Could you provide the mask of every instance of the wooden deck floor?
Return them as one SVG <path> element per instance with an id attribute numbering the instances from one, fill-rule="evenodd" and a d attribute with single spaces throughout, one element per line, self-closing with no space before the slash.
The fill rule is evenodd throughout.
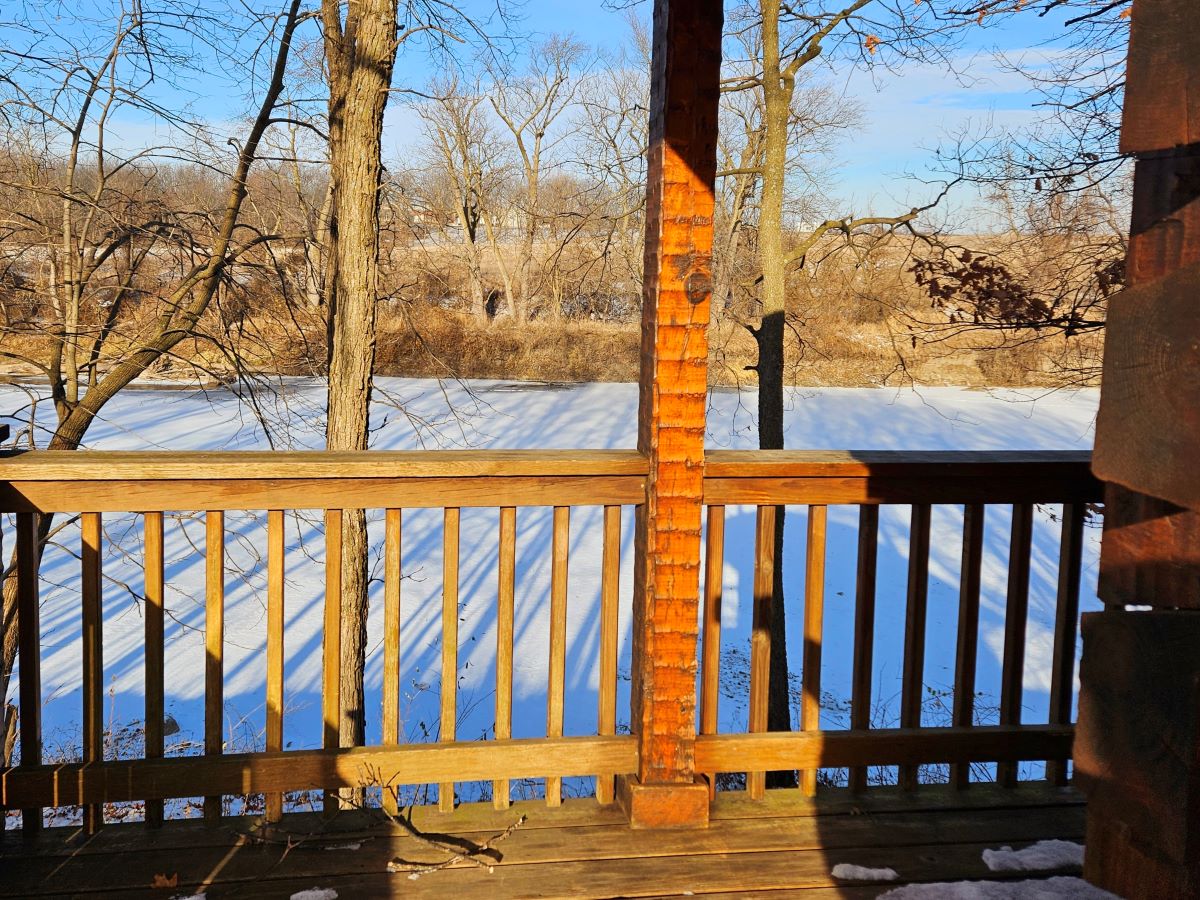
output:
<path id="1" fill-rule="evenodd" d="M 726 794 L 715 805 L 711 827 L 704 831 L 653 833 L 629 830 L 618 813 L 587 800 L 568 801 L 553 811 L 538 803 L 518 804 L 503 814 L 483 806 L 463 806 L 449 817 L 422 808 L 412 818 L 418 828 L 481 843 L 526 814 L 526 822 L 497 845 L 494 872 L 465 864 L 411 878 L 386 872 L 391 859 L 432 862 L 446 858 L 413 838 L 348 812 L 323 825 L 317 816 L 289 815 L 278 833 L 264 838 L 249 819 L 232 819 L 215 829 L 196 821 L 172 822 L 156 833 L 135 825 L 108 826 L 89 840 L 73 829 L 49 829 L 33 843 L 11 834 L 0 845 L 0 897 L 96 896 L 169 898 L 203 891 L 210 898 L 286 898 L 308 888 L 335 889 L 339 897 L 587 897 L 744 896 L 758 892 L 775 897 L 870 897 L 898 885 L 858 885 L 835 881 L 829 871 L 837 863 L 896 868 L 905 883 L 995 878 L 980 859 L 983 849 L 1053 838 L 1083 841 L 1084 806 L 1074 791 L 1029 784 L 1007 791 L 979 785 L 966 792 L 924 788 L 915 798 L 883 789 L 866 800 L 835 794 L 813 803 L 792 792 L 772 792 L 761 803 Z M 160 878 L 172 886 L 152 888 Z"/>

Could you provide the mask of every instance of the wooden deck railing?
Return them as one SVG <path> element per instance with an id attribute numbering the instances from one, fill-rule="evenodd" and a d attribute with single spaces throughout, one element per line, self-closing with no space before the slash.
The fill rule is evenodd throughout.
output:
<path id="1" fill-rule="evenodd" d="M 818 768 L 850 768 L 850 787 L 860 790 L 867 785 L 867 766 L 898 766 L 901 785 L 916 788 L 919 764 L 950 763 L 952 782 L 965 788 L 971 761 L 996 762 L 1001 783 L 1015 784 L 1017 760 L 1047 760 L 1049 778 L 1064 784 L 1073 733 L 1071 724 L 1083 530 L 1087 504 L 1101 500 L 1101 485 L 1090 475 L 1087 452 L 838 452 L 713 452 L 707 457 L 704 501 L 709 509 L 701 661 L 700 733 L 696 742 L 696 768 L 704 773 L 745 772 L 750 797 L 763 797 L 767 770 L 800 770 L 802 789 L 814 794 Z M 774 525 L 777 505 L 808 506 L 799 731 L 767 733 L 772 584 L 775 561 Z M 717 734 L 721 629 L 721 582 L 725 506 L 743 504 L 757 506 L 753 619 L 750 661 L 749 734 Z M 819 730 L 827 506 L 847 504 L 859 506 L 850 730 L 833 732 Z M 921 727 L 932 505 L 964 505 L 964 524 L 952 721 L 951 727 Z M 911 518 L 899 728 L 870 729 L 879 509 L 882 504 L 911 505 Z M 1034 504 L 1063 504 L 1049 723 L 1022 725 L 1021 716 Z M 985 513 L 989 504 L 1012 505 L 1012 518 L 999 725 L 975 726 L 973 716 Z"/>
<path id="2" fill-rule="evenodd" d="M 265 794 L 268 818 L 279 818 L 285 790 L 323 790 L 328 807 L 338 804 L 337 790 L 369 784 L 368 773 L 384 773 L 395 784 L 438 784 L 440 807 L 453 808 L 454 782 L 492 781 L 496 806 L 509 804 L 509 779 L 544 778 L 546 802 L 560 803 L 562 777 L 595 775 L 597 800 L 612 803 L 614 776 L 637 771 L 636 738 L 617 734 L 618 589 L 623 506 L 645 502 L 647 461 L 633 451 L 504 452 L 224 453 L 33 452 L 0 458 L 0 512 L 16 513 L 22 764 L 3 772 L 1 806 L 24 809 L 27 827 L 39 827 L 42 807 L 82 805 L 90 830 L 102 824 L 102 803 L 145 800 L 147 825 L 161 824 L 164 798 L 204 795 L 206 816 L 219 816 L 221 794 Z M 1013 782 L 1015 760 L 1049 760 L 1048 778 L 1063 782 L 1073 734 L 1070 724 L 1084 509 L 1101 495 L 1083 453 L 807 453 L 713 452 L 707 457 L 704 495 L 708 516 L 696 770 L 703 773 L 746 772 L 749 794 L 763 796 L 766 771 L 798 768 L 810 793 L 819 768 L 850 767 L 852 788 L 866 786 L 865 766 L 901 765 L 901 782 L 914 787 L 919 763 L 952 763 L 954 783 L 965 785 L 970 761 L 999 762 L 999 780 Z M 81 515 L 82 763 L 44 765 L 41 747 L 38 606 L 39 515 Z M 224 512 L 266 510 L 267 600 L 265 752 L 222 754 Z M 341 509 L 385 509 L 382 746 L 338 747 L 339 702 Z M 103 759 L 102 515 L 134 512 L 143 516 L 145 583 L 145 751 L 142 759 Z M 204 756 L 164 758 L 164 614 L 163 513 L 169 510 L 206 510 Z M 439 743 L 404 744 L 398 728 L 402 511 L 414 508 L 444 509 L 444 564 L 441 615 L 441 721 Z M 323 748 L 284 751 L 284 510 L 325 510 L 326 557 L 322 697 Z M 459 510 L 498 506 L 495 741 L 457 741 Z M 512 739 L 513 638 L 517 507 L 553 507 L 546 737 Z M 809 506 L 800 731 L 766 733 L 774 509 L 783 503 Z M 596 735 L 564 737 L 567 577 L 571 506 L 603 507 L 599 636 L 598 726 Z M 952 727 L 924 728 L 920 723 L 931 505 L 966 504 Z M 819 731 L 826 509 L 840 503 L 860 506 L 851 729 L 843 732 Z M 869 729 L 877 540 L 880 503 L 913 506 L 900 728 Z M 748 734 L 717 734 L 725 509 L 738 504 L 758 507 Z M 1049 723 L 1021 723 L 1021 692 L 1034 503 L 1065 504 Z M 1010 503 L 1014 511 L 999 725 L 972 725 L 985 505 Z"/>

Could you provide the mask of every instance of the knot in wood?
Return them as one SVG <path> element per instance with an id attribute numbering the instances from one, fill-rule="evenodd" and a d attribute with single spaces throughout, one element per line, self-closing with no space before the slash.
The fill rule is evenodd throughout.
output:
<path id="1" fill-rule="evenodd" d="M 685 281 L 685 293 L 690 303 L 697 305 L 709 299 L 712 292 L 712 280 L 709 273 L 702 271 L 695 271 L 688 275 Z"/>

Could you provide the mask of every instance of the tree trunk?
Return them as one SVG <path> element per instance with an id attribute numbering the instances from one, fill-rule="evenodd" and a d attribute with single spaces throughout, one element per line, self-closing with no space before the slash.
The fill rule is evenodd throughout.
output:
<path id="1" fill-rule="evenodd" d="M 783 242 L 783 199 L 787 157 L 787 129 L 790 112 L 792 84 L 781 76 L 779 56 L 778 2 L 763 0 L 764 75 L 763 80 L 765 134 L 758 250 L 762 279 L 761 287 L 762 321 L 755 334 L 757 346 L 759 449 L 783 449 L 784 322 L 786 293 L 786 260 Z M 768 704 L 768 730 L 791 731 L 783 574 L 783 543 L 785 524 L 785 507 L 777 507 L 775 523 L 775 557 Z M 795 772 L 769 772 L 767 782 L 769 787 L 795 786 Z"/>
<path id="2" fill-rule="evenodd" d="M 349 7 L 344 24 L 340 0 L 322 0 L 322 14 L 330 89 L 329 106 L 330 169 L 333 189 L 335 279 L 331 315 L 326 448 L 330 450 L 366 450 L 368 443 L 369 410 L 376 345 L 376 306 L 379 277 L 379 199 L 382 180 L 381 132 L 396 50 L 397 0 L 363 0 Z M 365 719 L 363 684 L 368 597 L 366 521 L 363 510 L 346 510 L 343 519 L 341 704 L 340 739 L 344 746 L 364 743 Z"/>
<path id="3" fill-rule="evenodd" d="M 51 350 L 51 390 L 59 422 L 47 446 L 51 450 L 78 450 L 89 428 L 108 402 L 194 331 L 195 325 L 209 307 L 230 258 L 232 237 L 239 221 L 240 209 L 247 194 L 247 180 L 261 140 L 272 119 L 282 88 L 294 32 L 300 19 L 300 0 L 290 0 L 286 7 L 285 25 L 276 51 L 270 83 L 240 151 L 208 265 L 189 274 L 170 296 L 177 313 L 163 323 L 160 331 L 143 342 L 136 350 L 122 356 L 109 372 L 72 403 L 65 402 L 62 372 L 63 344 L 59 340 Z M 0 603 L 3 635 L 0 645 L 0 699 L 7 697 L 12 672 L 17 658 L 17 591 L 15 561 L 5 571 Z M 53 515 L 39 516 L 36 558 L 40 566 L 45 540 L 51 529 Z"/>

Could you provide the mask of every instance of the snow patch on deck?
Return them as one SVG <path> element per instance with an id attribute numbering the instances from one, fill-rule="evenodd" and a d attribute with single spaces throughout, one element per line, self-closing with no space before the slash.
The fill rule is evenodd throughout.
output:
<path id="1" fill-rule="evenodd" d="M 891 868 L 873 868 L 843 863 L 834 866 L 831 873 L 833 877 L 840 880 L 857 881 L 893 881 L 899 878 L 897 871 Z"/>
<path id="2" fill-rule="evenodd" d="M 1039 841 L 1031 846 L 1020 850 L 1014 850 L 1010 847 L 1003 847 L 999 850 L 983 850 L 982 859 L 991 871 L 997 872 L 1010 871 L 1035 871 L 1074 867 L 1083 867 L 1084 847 L 1077 843 L 1055 839 Z"/>
<path id="3" fill-rule="evenodd" d="M 968 881 L 949 883 L 912 884 L 888 891 L 880 896 L 880 900 L 960 900 L 1121 900 L 1117 896 L 1094 886 L 1079 878 L 1061 876 L 1052 878 L 1015 881 Z"/>

